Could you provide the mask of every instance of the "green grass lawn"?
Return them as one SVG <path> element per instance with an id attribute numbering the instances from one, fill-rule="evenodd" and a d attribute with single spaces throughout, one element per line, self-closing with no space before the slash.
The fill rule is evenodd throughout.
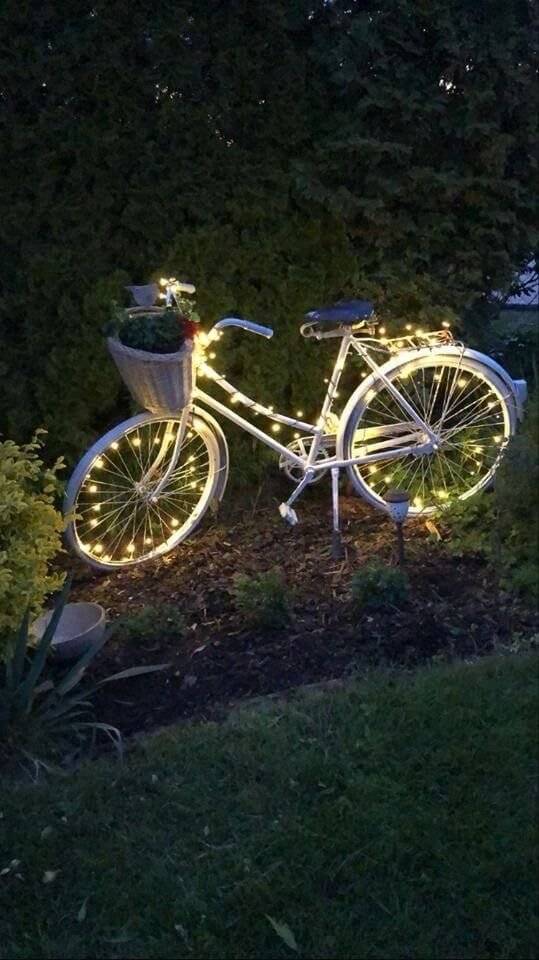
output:
<path id="1" fill-rule="evenodd" d="M 120 765 L 102 760 L 72 777 L 36 786 L 4 787 L 0 804 L 0 880 L 0 956 L 4 958 L 277 958 L 297 955 L 310 958 L 530 958 L 536 956 L 538 892 L 535 825 L 537 776 L 538 659 L 525 655 L 485 660 L 477 664 L 423 669 L 413 676 L 378 675 L 342 691 L 307 696 L 262 712 L 244 711 L 226 726 L 186 727 L 149 739 Z"/>

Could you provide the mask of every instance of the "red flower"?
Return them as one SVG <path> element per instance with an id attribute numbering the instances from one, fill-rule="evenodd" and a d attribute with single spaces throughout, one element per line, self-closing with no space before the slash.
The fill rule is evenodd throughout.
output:
<path id="1" fill-rule="evenodd" d="M 182 319 L 183 331 L 184 335 L 186 339 L 192 340 L 196 335 L 198 331 L 198 324 L 187 317 Z"/>

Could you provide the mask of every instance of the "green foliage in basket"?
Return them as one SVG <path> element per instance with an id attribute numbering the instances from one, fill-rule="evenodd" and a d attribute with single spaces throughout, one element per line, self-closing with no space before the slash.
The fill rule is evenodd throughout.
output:
<path id="1" fill-rule="evenodd" d="M 45 596 L 60 586 L 63 579 L 62 574 L 50 572 L 49 563 L 61 549 L 61 535 L 64 525 L 63 518 L 55 506 L 55 497 L 58 492 L 57 472 L 63 464 L 59 460 L 53 468 L 46 468 L 39 455 L 42 442 L 38 433 L 30 444 L 19 446 L 10 440 L 0 441 L 0 662 L 10 655 L 23 610 L 29 606 L 32 613 L 38 613 Z"/>
<path id="2" fill-rule="evenodd" d="M 112 321 L 106 328 L 107 335 L 118 338 L 125 346 L 144 351 L 162 354 L 173 353 L 179 350 L 187 339 L 192 339 L 196 329 L 194 319 L 174 308 L 168 308 L 159 313 L 154 311 L 135 313 L 120 309 L 114 304 Z"/>

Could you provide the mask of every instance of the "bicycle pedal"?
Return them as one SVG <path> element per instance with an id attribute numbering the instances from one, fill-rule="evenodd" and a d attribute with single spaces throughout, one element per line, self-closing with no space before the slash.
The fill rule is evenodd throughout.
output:
<path id="1" fill-rule="evenodd" d="M 279 507 L 279 512 L 281 516 L 289 525 L 293 526 L 298 523 L 298 517 L 296 511 L 287 504 L 282 502 Z"/>

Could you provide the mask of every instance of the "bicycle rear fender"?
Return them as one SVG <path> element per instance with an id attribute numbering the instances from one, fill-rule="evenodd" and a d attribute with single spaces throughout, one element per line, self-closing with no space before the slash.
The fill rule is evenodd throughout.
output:
<path id="1" fill-rule="evenodd" d="M 434 348 L 428 347 L 406 351 L 391 357 L 380 367 L 380 372 L 386 375 L 404 362 L 417 360 L 430 356 L 434 353 L 441 359 L 449 356 L 453 357 L 464 356 L 489 369 L 501 382 L 508 392 L 507 400 L 513 405 L 515 415 L 520 421 L 523 417 L 523 406 L 527 394 L 526 381 L 514 381 L 503 367 L 490 357 L 480 352 L 467 348 L 463 349 L 457 345 L 448 345 Z M 345 429 L 349 418 L 358 401 L 371 389 L 379 383 L 379 375 L 373 372 L 364 380 L 360 384 L 351 395 L 341 415 L 337 437 L 336 449 L 338 458 L 343 458 L 343 446 Z"/>

